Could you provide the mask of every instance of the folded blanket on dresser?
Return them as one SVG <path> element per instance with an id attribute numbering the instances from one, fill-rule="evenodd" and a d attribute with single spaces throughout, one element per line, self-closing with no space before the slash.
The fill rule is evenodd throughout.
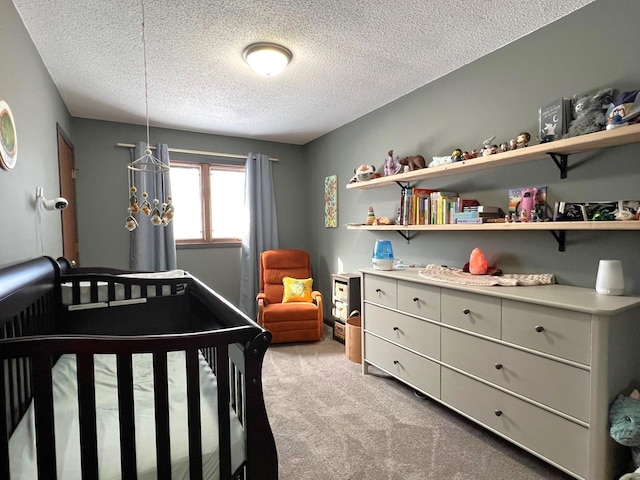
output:
<path id="1" fill-rule="evenodd" d="M 466 272 L 461 269 L 430 264 L 419 271 L 419 275 L 430 280 L 442 282 L 476 286 L 531 286 L 552 284 L 556 283 L 554 274 L 513 274 L 491 275 L 476 275 Z"/>

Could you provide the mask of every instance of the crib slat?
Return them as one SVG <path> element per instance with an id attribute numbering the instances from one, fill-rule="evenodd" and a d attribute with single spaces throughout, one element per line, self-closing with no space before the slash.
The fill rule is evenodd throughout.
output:
<path id="1" fill-rule="evenodd" d="M 199 381 L 199 363 L 200 363 L 198 350 L 193 349 L 185 351 L 186 361 L 188 423 L 189 455 L 189 467 L 191 480 L 198 480 L 202 479 L 202 452 L 201 429 L 201 411 Z"/>
<path id="2" fill-rule="evenodd" d="M 90 283 L 90 302 L 93 303 L 97 303 L 98 301 L 98 287 L 97 280 L 91 280 Z"/>
<path id="3" fill-rule="evenodd" d="M 223 479 L 231 478 L 230 417 L 230 399 L 229 376 L 229 360 L 228 345 L 221 345 L 216 348 L 216 362 L 217 368 L 216 372 L 218 393 L 219 444 L 220 466 L 220 478 Z"/>
<path id="4" fill-rule="evenodd" d="M 170 438 L 169 425 L 168 379 L 167 374 L 167 352 L 153 352 L 154 397 L 156 438 L 156 460 L 158 480 L 171 480 Z"/>
<path id="5" fill-rule="evenodd" d="M 134 411 L 133 377 L 132 370 L 132 358 L 130 354 L 117 354 L 117 380 L 119 412 L 121 470 L 122 480 L 136 480 L 137 476 L 135 434 Z"/>
<path id="6" fill-rule="evenodd" d="M 0 385 L 4 388 L 0 393 L 0 419 L 0 478 L 9 478 L 9 462 L 8 441 L 7 416 L 8 413 L 7 408 L 7 404 L 5 390 L 5 361 L 3 359 L 0 363 Z"/>
<path id="7" fill-rule="evenodd" d="M 38 478 L 55 480 L 57 476 L 55 444 L 54 413 L 53 409 L 51 361 L 49 357 L 44 355 L 40 355 L 33 358 L 34 406 L 34 412 L 36 435 L 37 462 Z"/>
<path id="8" fill-rule="evenodd" d="M 82 475 L 82 480 L 98 479 L 98 464 L 97 441 L 95 386 L 94 359 L 93 354 L 77 354 L 77 363 L 78 403 L 79 411 L 80 433 L 81 463 Z"/>

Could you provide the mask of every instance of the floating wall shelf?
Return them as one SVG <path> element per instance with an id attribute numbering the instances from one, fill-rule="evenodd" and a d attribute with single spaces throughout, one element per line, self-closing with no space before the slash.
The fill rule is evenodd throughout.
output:
<path id="1" fill-rule="evenodd" d="M 474 159 L 457 162 L 348 184 L 346 189 L 362 189 L 379 188 L 397 183 L 402 188 L 406 188 L 404 184 L 410 184 L 429 179 L 450 175 L 460 174 L 549 158 L 558 166 L 561 178 L 566 178 L 568 167 L 568 155 L 578 153 L 640 142 L 640 124 L 636 124 L 542 144 Z M 640 231 L 640 221 L 627 221 L 529 222 L 503 223 L 424 225 L 347 225 L 349 230 L 396 231 L 408 241 L 412 238 L 412 233 L 423 231 L 529 231 L 535 230 L 549 231 L 557 241 L 561 252 L 565 250 L 565 232 L 570 230 L 615 231 Z"/>
<path id="2" fill-rule="evenodd" d="M 438 166 L 430 168 L 420 169 L 365 181 L 351 183 L 347 185 L 346 189 L 363 189 L 376 188 L 401 182 L 408 183 L 450 175 L 466 173 L 550 158 L 554 161 L 560 170 L 561 178 L 565 178 L 568 166 L 567 155 L 605 148 L 640 142 L 640 124 L 618 128 L 531 146 L 524 148 L 492 155 Z"/>

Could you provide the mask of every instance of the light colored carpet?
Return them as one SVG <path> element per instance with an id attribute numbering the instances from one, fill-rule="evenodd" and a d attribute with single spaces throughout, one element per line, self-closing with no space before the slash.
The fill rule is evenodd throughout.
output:
<path id="1" fill-rule="evenodd" d="M 325 340 L 316 343 L 272 345 L 266 354 L 263 371 L 264 396 L 279 455 L 279 474 L 281 480 L 497 480 L 568 480 L 569 476 L 505 441 L 434 401 L 416 397 L 411 389 L 373 368 L 374 375 L 362 375 L 360 365 L 349 361 L 344 355 L 344 345 L 332 340 L 330 330 L 325 327 Z"/>

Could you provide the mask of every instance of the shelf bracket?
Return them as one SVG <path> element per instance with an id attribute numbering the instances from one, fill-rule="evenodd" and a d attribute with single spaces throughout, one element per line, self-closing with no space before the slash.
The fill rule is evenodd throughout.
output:
<path id="1" fill-rule="evenodd" d="M 558 243 L 558 250 L 562 252 L 566 251 L 565 250 L 565 243 L 566 231 L 564 230 L 559 230 L 558 232 L 551 230 L 550 231 L 550 232 L 554 237 Z"/>
<path id="2" fill-rule="evenodd" d="M 567 178 L 567 174 L 568 156 L 567 154 L 558 154 L 552 152 L 548 152 L 548 154 L 553 160 L 559 169 L 560 171 L 560 178 L 563 179 Z M 560 157 L 560 159 L 557 158 L 557 154 Z"/>
<path id="3" fill-rule="evenodd" d="M 409 232 L 409 231 L 404 232 L 399 230 L 395 231 L 407 241 L 407 244 L 409 244 L 414 235 L 412 236 Z"/>
<path id="4" fill-rule="evenodd" d="M 413 188 L 407 181 L 405 186 L 401 181 L 396 181 L 395 183 L 401 188 L 403 192 L 408 189 Z"/>

